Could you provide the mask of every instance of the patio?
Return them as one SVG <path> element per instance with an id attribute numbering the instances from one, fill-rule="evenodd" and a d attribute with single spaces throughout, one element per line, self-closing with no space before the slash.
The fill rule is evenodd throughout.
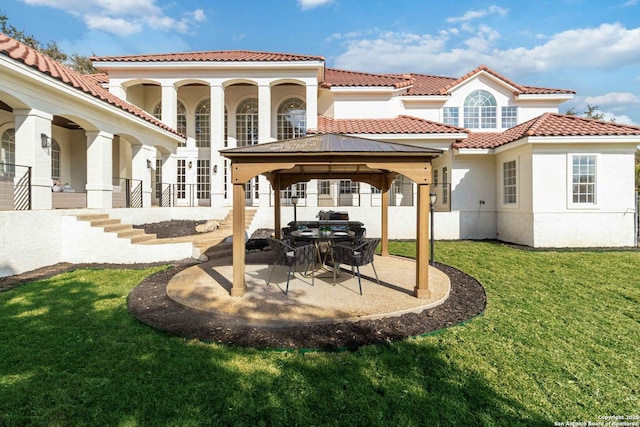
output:
<path id="1" fill-rule="evenodd" d="M 417 313 L 442 304 L 448 297 L 451 284 L 446 274 L 435 268 L 429 269 L 431 296 L 427 299 L 419 299 L 412 296 L 415 283 L 415 260 L 391 256 L 375 256 L 375 262 L 381 285 L 376 284 L 371 264 L 361 268 L 364 295 L 359 295 L 357 279 L 343 269 L 334 286 L 332 274 L 325 271 L 315 277 L 315 285 L 311 287 L 311 279 L 298 273 L 291 279 L 288 296 L 284 294 L 287 272 L 287 267 L 276 266 L 270 285 L 266 285 L 273 263 L 273 254 L 269 249 L 264 251 L 247 253 L 245 277 L 248 292 L 242 299 L 229 296 L 233 280 L 232 257 L 221 258 L 187 268 L 171 278 L 166 287 L 168 297 L 183 306 L 210 313 L 217 318 L 226 318 L 249 325 L 277 327 L 306 324 L 367 320 L 398 316 L 407 313 Z"/>

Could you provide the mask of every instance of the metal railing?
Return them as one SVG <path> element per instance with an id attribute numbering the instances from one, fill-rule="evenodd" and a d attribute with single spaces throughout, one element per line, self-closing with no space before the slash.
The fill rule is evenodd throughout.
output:
<path id="1" fill-rule="evenodd" d="M 173 206 L 191 207 L 200 206 L 211 206 L 211 201 L 210 194 L 199 192 L 203 195 L 208 196 L 205 198 L 198 199 L 198 184 L 193 184 L 179 183 L 177 184 L 173 184 L 170 191 L 172 198 Z"/>
<path id="2" fill-rule="evenodd" d="M 31 177 L 31 167 L 27 166 L 19 165 L 12 163 L 0 163 L 0 210 L 30 210 L 32 206 Z"/>
<path id="3" fill-rule="evenodd" d="M 112 194 L 112 208 L 139 208 L 143 207 L 143 203 L 142 180 L 114 177 L 112 183 L 113 187 Z"/>

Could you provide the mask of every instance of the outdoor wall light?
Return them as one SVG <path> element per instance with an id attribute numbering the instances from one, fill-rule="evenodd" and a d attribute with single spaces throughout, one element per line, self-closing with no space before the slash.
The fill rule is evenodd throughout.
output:
<path id="1" fill-rule="evenodd" d="M 215 164 L 213 167 L 213 174 L 217 174 L 218 168 L 217 164 L 216 166 Z"/>
<path id="2" fill-rule="evenodd" d="M 188 165 L 188 169 L 192 169 L 193 163 L 192 161 L 189 161 Z"/>
<path id="3" fill-rule="evenodd" d="M 152 168 L 152 161 L 149 159 L 146 160 L 147 168 L 150 169 Z"/>
<path id="4" fill-rule="evenodd" d="M 45 133 L 41 133 L 41 144 L 42 148 L 47 150 L 48 153 L 52 145 L 51 144 L 50 139 Z"/>

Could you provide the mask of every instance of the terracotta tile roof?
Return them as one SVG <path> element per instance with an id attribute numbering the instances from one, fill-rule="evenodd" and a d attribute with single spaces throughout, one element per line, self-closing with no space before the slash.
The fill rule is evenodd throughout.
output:
<path id="1" fill-rule="evenodd" d="M 440 94 L 448 94 L 452 88 L 469 79 L 481 72 L 486 72 L 516 89 L 516 93 L 531 94 L 575 94 L 575 91 L 561 89 L 539 88 L 520 85 L 505 77 L 484 65 L 482 65 L 456 80 L 451 82 L 440 90 Z"/>
<path id="2" fill-rule="evenodd" d="M 638 136 L 640 141 L 640 127 L 601 121 L 576 116 L 551 113 L 546 113 L 540 116 L 509 129 L 501 133 L 470 133 L 467 139 L 454 144 L 453 148 L 473 148 L 486 149 L 495 148 L 529 136 L 542 137 L 585 136 Z"/>
<path id="3" fill-rule="evenodd" d="M 324 80 L 320 86 L 325 88 L 336 87 L 388 87 L 401 88 L 410 86 L 413 82 L 409 76 L 399 75 L 374 74 L 341 70 L 327 68 L 325 71 Z"/>
<path id="4" fill-rule="evenodd" d="M 324 61 L 324 57 L 294 54 L 252 51 L 238 50 L 231 50 L 227 51 L 211 51 L 157 54 L 117 56 L 94 56 L 90 58 L 92 61 L 115 62 L 199 62 L 203 61 L 216 62 L 237 62 L 290 61 Z"/>
<path id="5" fill-rule="evenodd" d="M 98 73 L 94 74 L 90 74 L 86 75 L 84 77 L 92 80 L 99 84 L 104 85 L 105 85 L 109 83 L 109 75 L 106 73 Z"/>
<path id="6" fill-rule="evenodd" d="M 390 119 L 333 119 L 322 115 L 318 117 L 318 129 L 312 130 L 308 130 L 308 134 L 415 134 L 450 134 L 468 132 L 467 130 L 443 124 L 409 116 L 403 115 Z"/>
<path id="7" fill-rule="evenodd" d="M 459 78 L 455 78 L 411 73 L 407 74 L 375 74 L 349 71 L 326 68 L 325 73 L 325 78 L 320 86 L 325 88 L 336 87 L 380 87 L 409 88 L 405 95 L 412 96 L 450 95 L 450 89 L 471 78 L 482 71 L 486 72 L 514 87 L 517 93 L 524 94 L 575 94 L 575 91 L 562 89 L 544 88 L 520 85 L 510 80 L 485 66 L 481 66 Z"/>
<path id="8" fill-rule="evenodd" d="M 101 86 L 96 78 L 90 78 L 66 67 L 43 54 L 5 35 L 0 33 L 0 53 L 8 57 L 20 62 L 70 86 L 120 108 L 157 126 L 178 135 L 177 131 L 169 127 L 144 111 L 112 94 L 107 90 Z"/>

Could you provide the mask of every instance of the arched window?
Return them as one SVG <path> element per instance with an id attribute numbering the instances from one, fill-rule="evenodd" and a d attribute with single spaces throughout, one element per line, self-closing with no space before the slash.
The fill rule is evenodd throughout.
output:
<path id="1" fill-rule="evenodd" d="M 177 100 L 177 112 L 176 129 L 180 134 L 186 135 L 187 130 L 187 126 L 186 109 L 183 103 Z M 162 119 L 162 105 L 161 101 L 155 105 L 153 112 L 153 116 L 160 120 Z M 186 143 L 180 143 L 180 146 L 184 146 Z"/>
<path id="2" fill-rule="evenodd" d="M 12 178 L 15 174 L 15 128 L 11 128 L 6 130 L 2 133 L 0 145 L 0 177 Z"/>
<path id="3" fill-rule="evenodd" d="M 211 127 L 210 118 L 210 100 L 206 99 L 199 104 L 196 109 L 195 114 L 196 140 L 196 147 L 210 147 L 210 131 Z"/>
<path id="4" fill-rule="evenodd" d="M 52 180 L 60 180 L 60 147 L 56 140 L 52 140 L 51 153 L 51 176 Z"/>
<path id="5" fill-rule="evenodd" d="M 277 139 L 280 140 L 306 136 L 306 106 L 303 100 L 295 98 L 290 98 L 286 100 L 279 106 L 277 116 Z"/>
<path id="6" fill-rule="evenodd" d="M 258 143 L 258 99 L 253 98 L 243 101 L 238 107 L 236 113 L 236 134 L 238 146 L 254 145 Z"/>
<path id="7" fill-rule="evenodd" d="M 482 90 L 475 90 L 464 100 L 464 127 L 469 129 L 480 128 L 496 128 L 496 100 L 489 92 Z"/>

